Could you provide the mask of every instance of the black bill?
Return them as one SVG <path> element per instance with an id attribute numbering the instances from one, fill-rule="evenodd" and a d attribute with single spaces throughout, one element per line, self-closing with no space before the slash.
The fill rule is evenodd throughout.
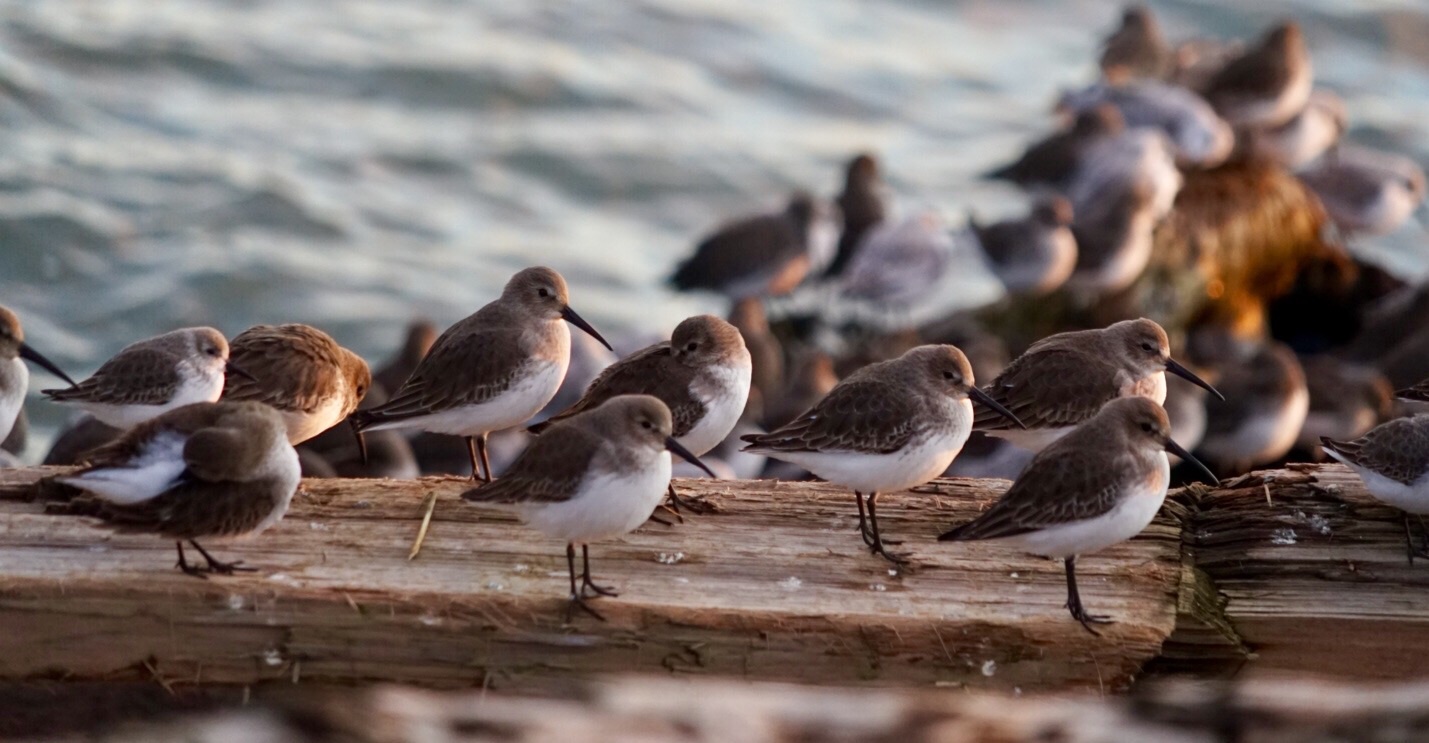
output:
<path id="1" fill-rule="evenodd" d="M 976 402 L 987 407 L 1010 421 L 1016 424 L 1019 428 L 1026 429 L 1025 425 L 1020 419 L 982 390 L 975 387 L 969 387 L 968 392 L 969 397 Z"/>
<path id="2" fill-rule="evenodd" d="M 597 340 L 609 350 L 614 351 L 611 346 L 601 334 L 570 307 L 566 305 L 561 312 L 561 317 L 582 330 Z"/>
<path id="3" fill-rule="evenodd" d="M 666 448 L 692 464 L 698 467 L 705 472 L 712 478 L 717 478 L 717 475 L 711 470 L 697 457 L 672 437 L 667 437 L 665 441 Z"/>
<path id="4" fill-rule="evenodd" d="M 1221 401 L 1225 401 L 1224 396 L 1210 384 L 1206 382 L 1184 366 L 1172 359 L 1168 357 L 1165 362 L 1167 371 L 1172 373 L 1206 390 L 1215 396 Z"/>
<path id="5" fill-rule="evenodd" d="M 40 366 L 68 383 L 73 387 L 78 385 L 56 365 L 44 356 L 25 343 L 21 343 L 19 347 L 19 356 Z"/>
<path id="6" fill-rule="evenodd" d="M 251 374 L 230 361 L 226 363 L 226 370 L 227 372 L 244 378 L 253 382 L 258 382 L 259 380 Z"/>
<path id="7" fill-rule="evenodd" d="M 362 423 L 360 419 L 356 417 L 349 417 L 349 422 L 354 433 L 362 464 L 366 466 L 369 462 L 368 450 L 363 432 Z"/>
<path id="8" fill-rule="evenodd" d="M 1165 450 L 1169 453 L 1179 457 L 1182 461 L 1190 463 L 1206 475 L 1208 482 L 1212 484 L 1219 484 L 1219 480 L 1212 471 L 1178 444 L 1174 441 L 1168 438 L 1165 443 Z"/>

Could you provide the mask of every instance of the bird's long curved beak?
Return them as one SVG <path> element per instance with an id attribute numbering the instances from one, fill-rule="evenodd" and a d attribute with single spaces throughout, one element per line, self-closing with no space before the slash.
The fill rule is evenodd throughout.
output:
<path id="1" fill-rule="evenodd" d="M 1219 484 L 1219 480 L 1212 471 L 1173 440 L 1167 438 L 1165 442 L 1165 450 L 1169 453 L 1179 457 L 1182 461 L 1190 463 L 1207 476 L 1208 482 L 1214 485 Z"/>
<path id="2" fill-rule="evenodd" d="M 229 360 L 225 367 L 228 373 L 234 374 L 254 382 L 260 381 L 254 376 Z"/>
<path id="3" fill-rule="evenodd" d="M 31 361 L 45 369 L 51 373 L 67 382 L 73 387 L 78 385 L 54 363 L 25 343 L 19 344 L 19 356 L 24 359 Z"/>
<path id="4" fill-rule="evenodd" d="M 696 456 L 672 437 L 667 437 L 665 441 L 666 448 L 710 475 L 710 477 L 718 479 L 718 476 L 711 470 Z"/>
<path id="5" fill-rule="evenodd" d="M 1187 368 L 1169 357 L 1165 360 L 1166 370 L 1206 390 L 1215 396 L 1221 401 L 1225 401 L 1224 396 L 1211 385 L 1202 379 Z"/>
<path id="6" fill-rule="evenodd" d="M 613 351 L 612 347 L 600 333 L 569 306 L 562 308 L 561 315 L 562 319 L 579 328 L 597 340 L 609 350 Z"/>
<path id="7" fill-rule="evenodd" d="M 1019 428 L 1026 429 L 1025 425 L 1020 419 L 982 390 L 974 386 L 969 386 L 967 393 L 972 400 L 987 407 L 1007 419 L 1016 424 Z"/>

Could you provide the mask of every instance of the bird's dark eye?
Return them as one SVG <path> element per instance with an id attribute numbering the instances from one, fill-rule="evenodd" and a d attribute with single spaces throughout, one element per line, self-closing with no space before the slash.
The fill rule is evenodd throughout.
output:
<path id="1" fill-rule="evenodd" d="M 219 350 L 215 347 L 209 347 L 206 351 L 207 354 L 211 356 L 219 356 Z"/>
<path id="2" fill-rule="evenodd" d="M 1141 424 L 1142 430 L 1147 433 L 1153 433 L 1155 430 L 1155 426 L 1151 423 L 1145 422 Z"/>
<path id="3" fill-rule="evenodd" d="M 540 288 L 538 291 L 538 295 L 542 298 L 548 298 L 550 295 L 550 291 L 545 288 Z"/>
<path id="4" fill-rule="evenodd" d="M 691 342 L 685 345 L 685 351 L 691 352 L 696 351 L 699 345 L 695 342 Z"/>
<path id="5" fill-rule="evenodd" d="M 1149 342 L 1145 342 L 1141 346 L 1143 350 L 1150 352 L 1159 351 L 1159 347 L 1155 344 Z"/>
<path id="6" fill-rule="evenodd" d="M 648 430 L 652 428 L 652 423 L 648 420 L 641 420 L 641 427 Z"/>
<path id="7" fill-rule="evenodd" d="M 944 371 L 942 375 L 944 379 L 949 380 L 954 379 L 954 374 L 949 371 Z"/>

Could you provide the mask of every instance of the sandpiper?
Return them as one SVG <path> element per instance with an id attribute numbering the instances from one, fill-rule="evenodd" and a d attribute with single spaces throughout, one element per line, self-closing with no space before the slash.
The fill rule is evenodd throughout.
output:
<path id="1" fill-rule="evenodd" d="M 731 324 L 711 315 L 698 315 L 686 319 L 676 326 L 670 340 L 649 346 L 607 367 L 589 386 L 582 397 L 568 409 L 529 429 L 538 434 L 552 424 L 590 410 L 619 395 L 649 395 L 663 401 L 673 417 L 673 435 L 680 445 L 696 456 L 702 456 L 719 444 L 732 430 L 744 411 L 751 384 L 751 356 L 738 330 Z M 681 501 L 671 484 L 668 489 L 671 506 L 690 505 Z"/>
<path id="2" fill-rule="evenodd" d="M 880 174 L 879 163 L 871 154 L 859 154 L 847 164 L 845 186 L 835 201 L 843 218 L 843 226 L 837 246 L 836 254 L 826 273 L 830 276 L 836 276 L 842 273 L 860 247 L 860 243 L 867 231 L 886 218 L 884 187 Z"/>
<path id="3" fill-rule="evenodd" d="M 325 332 L 305 324 L 287 324 L 279 326 L 257 325 L 235 336 L 230 345 L 230 360 L 254 375 L 256 380 L 228 378 L 221 399 L 231 401 L 252 400 L 270 405 L 281 414 L 287 427 L 289 442 L 295 445 L 311 438 L 340 422 L 356 409 L 371 385 L 372 377 L 367 363 L 353 352 L 341 346 Z"/>
<path id="4" fill-rule="evenodd" d="M 1092 624 L 1110 622 L 1107 617 L 1090 614 L 1082 606 L 1075 578 L 1077 556 L 1129 540 L 1150 524 L 1164 501 L 1170 478 L 1169 453 L 1200 468 L 1215 483 L 1215 477 L 1170 437 L 1170 423 L 1162 407 L 1148 398 L 1132 397 L 1113 400 L 1068 435 L 1039 452 L 1005 494 L 976 519 L 940 535 L 939 541 L 997 540 L 1037 555 L 1063 559 L 1068 595 L 1066 606 L 1073 617 L 1095 635 Z"/>
<path id="5" fill-rule="evenodd" d="M 1160 78 L 1170 70 L 1172 54 L 1156 19 L 1149 9 L 1142 5 L 1132 5 L 1124 9 L 1120 26 L 1104 40 L 1099 63 L 1104 78 L 1110 83 L 1119 84 L 1138 78 Z"/>
<path id="6" fill-rule="evenodd" d="M 22 409 L 25 396 L 28 390 L 29 372 L 24 360 L 32 361 L 72 385 L 76 384 L 56 365 L 25 342 L 24 334 L 19 318 L 10 310 L 0 305 L 0 442 L 8 438 Z"/>
<path id="7" fill-rule="evenodd" d="M 1098 199 L 1078 214 L 1071 227 L 1077 250 L 1072 270 L 1065 283 L 1068 289 L 1081 295 L 1092 297 L 1120 292 L 1135 282 L 1147 268 L 1153 251 L 1154 232 L 1158 219 L 1154 192 L 1146 183 L 1113 184 L 1102 192 Z"/>
<path id="8" fill-rule="evenodd" d="M 1224 400 L 1207 400 L 1207 430 L 1196 452 L 1219 472 L 1230 474 L 1244 472 L 1255 466 L 1274 462 L 1287 454 L 1294 445 L 1309 412 L 1309 397 L 1304 372 L 1293 351 L 1281 343 L 1268 343 L 1255 350 L 1248 358 L 1218 365 L 1217 386 L 1229 394 Z"/>
<path id="9" fill-rule="evenodd" d="M 179 570 L 202 578 L 207 573 L 227 573 L 251 569 L 215 560 L 196 540 L 202 539 L 246 537 L 258 534 L 279 521 L 286 512 L 301 479 L 298 455 L 288 442 L 283 418 L 274 409 L 257 402 L 201 402 L 171 410 L 130 429 L 119 439 L 89 455 L 89 465 L 74 474 L 58 477 L 56 481 L 88 493 L 70 505 L 72 510 L 98 515 L 120 530 L 153 533 L 176 540 Z M 185 540 L 205 558 L 207 569 L 188 564 L 182 547 Z"/>
<path id="10" fill-rule="evenodd" d="M 1073 221 L 1073 210 L 1070 200 L 1056 195 L 1039 199 L 1025 218 L 1008 219 L 984 226 L 970 216 L 969 226 L 999 279 L 1010 293 L 1018 295 L 1043 295 L 1060 287 L 1070 276 L 1077 260 L 1077 244 L 1070 227 Z"/>
<path id="11" fill-rule="evenodd" d="M 1426 182 L 1424 170 L 1410 158 L 1360 147 L 1340 147 L 1332 158 L 1326 158 L 1317 166 L 1301 174 L 1300 179 L 1314 190 L 1331 218 L 1340 229 L 1348 233 L 1383 234 L 1397 230 L 1423 202 L 1426 192 Z"/>
<path id="12" fill-rule="evenodd" d="M 1125 122 L 1117 108 L 1108 104 L 1077 114 L 1070 128 L 1052 134 L 1030 147 L 1014 162 L 986 173 L 986 177 L 1005 179 L 1026 187 L 1044 186 L 1060 192 L 1068 187 L 1090 151 L 1102 142 L 1125 132 Z"/>
<path id="13" fill-rule="evenodd" d="M 972 368 L 962 351 L 951 345 L 922 345 L 894 359 L 869 365 L 846 377 L 824 399 L 787 424 L 770 433 L 745 435 L 746 450 L 793 463 L 828 481 L 854 490 L 859 512 L 859 529 L 870 550 L 899 565 L 907 560 L 886 550 L 878 525 L 876 503 L 879 493 L 921 485 L 943 473 L 961 450 L 973 426 L 972 398 L 1000 412 L 1014 425 L 1018 418 L 975 387 Z M 866 516 L 864 494 L 868 496 Z"/>
<path id="14" fill-rule="evenodd" d="M 599 619 L 604 618 L 586 604 L 587 589 L 597 596 L 617 596 L 613 590 L 596 585 L 591 578 L 588 542 L 626 535 L 648 520 L 665 493 L 671 477 L 671 451 L 704 469 L 700 461 L 674 438 L 674 422 L 669 408 L 657 398 L 647 395 L 622 395 L 552 425 L 529 445 L 500 479 L 477 487 L 461 495 L 466 501 L 517 506 L 529 525 L 546 536 L 566 542 L 572 609 L 579 608 Z M 575 545 L 581 545 L 583 567 L 578 584 L 575 566 Z"/>
<path id="15" fill-rule="evenodd" d="M 1165 371 L 1186 379 L 1220 398 L 1220 393 L 1170 356 L 1168 337 L 1162 327 L 1152 320 L 1144 318 L 1119 322 L 1102 329 L 1060 333 L 1040 340 L 1005 368 L 984 390 L 989 398 L 1016 416 L 1023 424 L 1013 429 L 999 409 L 978 410 L 973 428 L 1033 451 L 1039 451 L 1100 411 L 1105 404 L 1120 397 L 1143 396 L 1160 405 L 1166 398 Z"/>
<path id="16" fill-rule="evenodd" d="M 1344 101 L 1328 90 L 1314 90 L 1304 109 L 1288 121 L 1278 127 L 1250 129 L 1242 141 L 1248 156 L 1276 162 L 1292 170 L 1300 170 L 1337 145 L 1347 128 L 1348 116 Z"/>
<path id="17" fill-rule="evenodd" d="M 565 321 L 575 325 L 610 348 L 609 343 L 570 307 L 567 284 L 558 272 L 542 266 L 520 270 L 507 282 L 500 297 L 445 331 L 405 382 L 383 406 L 353 414 L 350 419 L 358 435 L 367 430 L 411 429 L 466 437 L 473 479 L 493 479 L 485 449 L 489 433 L 521 424 L 542 409 L 556 393 L 569 365 L 570 337 Z"/>
<path id="18" fill-rule="evenodd" d="M 84 381 L 71 388 L 41 390 L 51 400 L 81 408 L 109 426 L 126 430 L 169 411 L 194 403 L 217 401 L 225 385 L 225 371 L 257 382 L 252 375 L 229 360 L 229 346 L 223 334 L 210 326 L 176 330 L 126 346 Z"/>
<path id="19" fill-rule="evenodd" d="M 834 257 L 837 237 L 836 220 L 830 216 L 826 207 L 807 194 L 798 193 L 783 211 L 746 218 L 726 224 L 700 242 L 694 254 L 680 265 L 669 281 L 678 290 L 706 289 L 720 292 L 735 300 L 759 296 L 776 296 L 789 293 L 809 275 L 823 270 Z"/>
<path id="20" fill-rule="evenodd" d="M 1270 30 L 1257 45 L 1229 62 L 1209 80 L 1203 93 L 1212 106 L 1233 126 L 1277 126 L 1289 120 L 1305 107 L 1312 89 L 1313 73 L 1311 59 L 1300 27 L 1295 22 L 1285 22 Z"/>
<path id="21" fill-rule="evenodd" d="M 1117 135 L 1100 139 L 1090 147 L 1069 181 L 1065 194 L 1072 202 L 1078 221 L 1096 212 L 1099 205 L 1113 202 L 1128 191 L 1146 189 L 1145 197 L 1138 201 L 1149 201 L 1153 218 L 1159 220 L 1169 213 L 1185 180 L 1176 163 L 1174 146 L 1162 131 L 1151 129 L 1130 129 Z"/>
<path id="22" fill-rule="evenodd" d="M 1208 168 L 1221 164 L 1231 153 L 1235 143 L 1234 131 L 1202 97 L 1182 87 L 1152 80 L 1146 80 L 1119 85 L 1099 83 L 1078 91 L 1066 93 L 1059 101 L 1059 108 L 1077 112 L 1089 111 L 1103 105 L 1114 105 L 1121 114 L 1128 128 L 1157 128 L 1166 136 L 1174 147 L 1177 162 L 1183 166 Z"/>
<path id="23" fill-rule="evenodd" d="M 955 247 L 948 227 L 936 212 L 925 211 L 901 220 L 881 223 L 866 233 L 858 250 L 841 277 L 840 293 L 846 297 L 897 309 L 907 309 L 924 299 L 948 269 Z"/>
<path id="24" fill-rule="evenodd" d="M 1429 532 L 1422 517 L 1429 512 L 1429 414 L 1393 419 L 1372 429 L 1360 438 L 1350 441 L 1338 441 L 1327 438 L 1321 440 L 1325 453 L 1354 470 L 1372 496 L 1404 512 L 1404 529 L 1409 562 L 1413 564 L 1414 556 L 1429 558 Z M 1424 546 L 1416 546 L 1412 537 L 1409 516 L 1413 514 L 1425 541 Z"/>

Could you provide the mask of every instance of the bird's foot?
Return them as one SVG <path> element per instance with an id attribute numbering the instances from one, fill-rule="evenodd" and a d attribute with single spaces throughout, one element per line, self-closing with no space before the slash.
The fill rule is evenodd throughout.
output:
<path id="1" fill-rule="evenodd" d="M 572 620 L 577 610 L 582 611 L 599 621 L 603 622 L 607 621 L 604 616 L 588 605 L 585 598 L 579 594 L 572 594 L 568 602 L 565 621 L 569 624 Z"/>

